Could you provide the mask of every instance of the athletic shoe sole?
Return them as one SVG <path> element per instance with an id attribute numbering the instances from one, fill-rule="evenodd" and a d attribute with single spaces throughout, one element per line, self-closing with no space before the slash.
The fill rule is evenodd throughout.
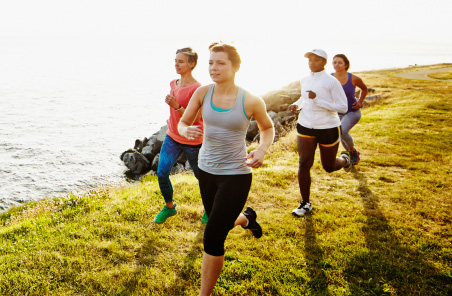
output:
<path id="1" fill-rule="evenodd" d="M 298 208 L 292 211 L 292 215 L 293 215 L 297 217 L 301 217 L 312 212 L 314 208 L 312 206 L 310 210 L 308 210 L 301 208 L 305 211 L 301 214 L 299 214 L 295 211 L 299 209 Z"/>
<path id="2" fill-rule="evenodd" d="M 177 212 L 175 212 L 167 216 L 165 220 L 160 222 L 158 222 L 154 220 L 155 223 L 159 224 L 163 224 L 168 218 L 173 216 L 177 214 Z"/>

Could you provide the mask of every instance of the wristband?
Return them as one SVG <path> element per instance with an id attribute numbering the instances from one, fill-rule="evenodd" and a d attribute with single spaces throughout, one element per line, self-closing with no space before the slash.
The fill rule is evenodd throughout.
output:
<path id="1" fill-rule="evenodd" d="M 182 109 L 184 107 L 182 105 L 178 105 L 181 106 L 177 109 L 174 110 L 177 111 L 178 111 Z"/>

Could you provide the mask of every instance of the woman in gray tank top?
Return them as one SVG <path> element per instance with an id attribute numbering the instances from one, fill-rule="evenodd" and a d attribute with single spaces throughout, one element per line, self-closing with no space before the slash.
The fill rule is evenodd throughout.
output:
<path id="1" fill-rule="evenodd" d="M 256 238 L 262 237 L 262 229 L 256 220 L 257 216 L 255 211 L 249 207 L 241 214 L 246 203 L 252 180 L 252 168 L 259 168 L 262 164 L 266 153 L 274 138 L 274 128 L 271 120 L 267 113 L 265 104 L 262 99 L 247 92 L 235 84 L 235 74 L 240 68 L 240 57 L 236 50 L 233 46 L 222 43 L 215 43 L 210 46 L 209 71 L 213 84 L 198 88 L 193 95 L 185 113 L 178 124 L 178 130 L 181 135 L 192 140 L 204 137 L 198 160 L 200 191 L 208 219 L 204 235 L 204 251 L 201 276 L 201 286 L 200 295 L 211 295 L 223 267 L 224 259 L 224 243 L 229 231 L 234 227 L 240 225 L 246 229 L 250 229 Z M 245 138 L 249 122 L 252 117 L 256 120 L 260 129 L 260 146 L 255 150 L 247 154 Z M 204 125 L 204 132 L 197 126 L 192 125 L 199 111 L 203 113 Z"/>

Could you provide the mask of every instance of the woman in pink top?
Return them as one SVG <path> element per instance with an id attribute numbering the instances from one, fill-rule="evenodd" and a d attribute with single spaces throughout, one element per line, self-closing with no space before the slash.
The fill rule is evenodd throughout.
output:
<path id="1" fill-rule="evenodd" d="M 177 130 L 177 126 L 190 100 L 192 95 L 201 84 L 193 77 L 192 72 L 197 63 L 198 54 L 188 47 L 176 50 L 175 66 L 176 72 L 180 75 L 180 79 L 176 79 L 170 82 L 171 91 L 166 97 L 165 102 L 170 106 L 170 116 L 167 122 L 168 130 L 161 149 L 157 174 L 160 189 L 166 204 L 154 220 L 157 224 L 165 222 L 167 218 L 176 214 L 176 203 L 173 202 L 173 188 L 169 177 L 171 169 L 183 151 L 185 153 L 196 178 L 198 178 L 198 155 L 202 142 L 202 138 L 198 138 L 191 140 L 181 136 Z M 204 128 L 200 111 L 197 116 L 195 125 Z M 204 215 L 202 219 L 205 223 L 208 216 Z"/>

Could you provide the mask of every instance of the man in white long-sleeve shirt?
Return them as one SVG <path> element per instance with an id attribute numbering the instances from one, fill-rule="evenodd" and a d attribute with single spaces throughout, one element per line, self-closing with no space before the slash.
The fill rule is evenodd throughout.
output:
<path id="1" fill-rule="evenodd" d="M 310 170 L 313 164 L 317 144 L 319 145 L 321 160 L 323 168 L 328 172 L 332 172 L 343 168 L 347 171 L 351 170 L 352 164 L 349 152 L 342 152 L 340 157 L 336 157 L 340 141 L 340 120 L 337 112 L 345 113 L 348 108 L 346 96 L 341 85 L 338 80 L 325 72 L 325 66 L 327 62 L 327 56 L 326 52 L 320 49 L 315 49 L 305 54 L 305 57 L 309 59 L 310 75 L 301 80 L 301 85 L 302 95 L 300 99 L 289 107 L 289 111 L 295 112 L 300 109 L 297 127 L 297 142 L 299 157 L 299 165 L 298 176 L 300 191 L 302 198 L 300 206 L 292 211 L 294 215 L 301 216 L 308 212 L 314 210 L 310 201 L 310 189 L 311 181 Z"/>

